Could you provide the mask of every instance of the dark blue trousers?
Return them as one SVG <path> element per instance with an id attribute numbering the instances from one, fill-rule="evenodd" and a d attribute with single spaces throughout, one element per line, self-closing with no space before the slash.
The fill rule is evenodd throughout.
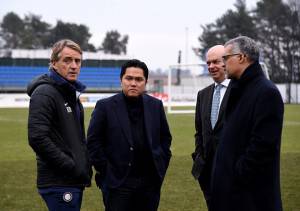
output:
<path id="1" fill-rule="evenodd" d="M 120 187 L 111 189 L 112 188 L 107 188 L 104 190 L 102 190 L 105 207 L 105 211 L 157 211 L 159 205 L 160 197 L 160 192 L 161 184 L 157 182 L 152 181 L 147 178 L 127 178 L 126 180 Z"/>
<path id="2" fill-rule="evenodd" d="M 39 188 L 38 191 L 41 196 L 44 200 L 45 201 L 49 211 L 80 211 L 81 205 L 82 200 L 83 190 L 82 188 L 64 187 L 51 187 L 49 188 Z"/>

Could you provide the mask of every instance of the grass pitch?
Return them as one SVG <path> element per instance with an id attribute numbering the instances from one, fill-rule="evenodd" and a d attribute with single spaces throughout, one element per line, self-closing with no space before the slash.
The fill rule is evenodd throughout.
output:
<path id="1" fill-rule="evenodd" d="M 47 210 L 42 200 L 38 194 L 35 186 L 36 172 L 36 165 L 35 156 L 28 144 L 27 137 L 27 123 L 28 109 L 0 109 L 0 179 L 1 183 L 0 200 L 0 210 L 7 211 L 35 211 Z M 194 114 L 167 115 L 173 137 L 172 149 L 173 155 L 162 189 L 161 201 L 159 211 L 201 211 L 206 210 L 204 199 L 198 184 L 192 177 L 190 173 L 192 163 L 190 155 L 194 148 Z M 285 105 L 285 118 L 282 138 L 281 159 L 281 187 L 284 210 L 289 211 L 295 211 L 300 210 L 300 170 L 299 166 L 300 160 L 300 105 Z M 92 187 L 85 190 L 82 208 L 83 211 L 103 211 L 102 197 L 94 182 Z M 92 109 L 86 109 L 86 128 L 87 128 Z"/>

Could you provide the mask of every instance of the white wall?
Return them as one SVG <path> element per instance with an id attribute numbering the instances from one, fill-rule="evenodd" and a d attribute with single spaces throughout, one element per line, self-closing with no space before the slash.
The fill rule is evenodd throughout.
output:
<path id="1" fill-rule="evenodd" d="M 294 103 L 299 104 L 300 102 L 300 84 L 291 84 L 291 103 Z M 288 100 L 288 93 L 287 95 L 288 88 L 288 84 L 276 84 L 276 85 L 280 92 L 284 102 L 287 102 Z"/>
<path id="2" fill-rule="evenodd" d="M 187 85 L 185 86 L 172 86 L 172 98 L 175 104 L 185 103 L 188 105 L 194 105 L 196 101 L 198 91 L 204 88 L 204 83 L 211 83 L 211 81 L 206 81 L 202 83 L 202 86 Z M 25 107 L 25 108 L 29 106 L 29 101 L 30 99 L 27 94 L 0 94 L 0 108 L 21 107 Z M 82 94 L 80 98 L 83 103 L 84 107 L 94 107 L 97 100 L 111 96 L 112 94 L 108 93 L 104 94 L 100 93 L 98 94 Z M 300 84 L 291 84 L 291 103 L 300 103 Z M 284 102 L 287 102 L 287 84 L 276 84 L 280 92 Z M 163 90 L 167 90 L 166 86 Z M 167 104 L 167 101 L 163 103 Z"/>

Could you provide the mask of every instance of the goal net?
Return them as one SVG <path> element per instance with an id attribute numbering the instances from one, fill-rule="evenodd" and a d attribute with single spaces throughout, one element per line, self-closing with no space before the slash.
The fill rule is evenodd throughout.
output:
<path id="1" fill-rule="evenodd" d="M 194 113 L 197 97 L 197 92 L 212 83 L 212 79 L 209 77 L 206 64 L 202 63 L 203 64 L 187 64 L 171 65 L 168 71 L 168 83 L 167 88 L 168 92 L 167 111 L 169 113 Z"/>

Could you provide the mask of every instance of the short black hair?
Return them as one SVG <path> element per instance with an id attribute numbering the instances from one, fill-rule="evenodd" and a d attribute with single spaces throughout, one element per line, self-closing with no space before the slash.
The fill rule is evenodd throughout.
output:
<path id="1" fill-rule="evenodd" d="M 147 65 L 143 62 L 139 60 L 135 59 L 133 59 L 128 61 L 122 65 L 120 74 L 120 78 L 121 80 L 123 76 L 126 72 L 126 69 L 130 67 L 132 67 L 141 68 L 143 71 L 144 76 L 146 80 L 147 83 L 149 72 Z"/>

